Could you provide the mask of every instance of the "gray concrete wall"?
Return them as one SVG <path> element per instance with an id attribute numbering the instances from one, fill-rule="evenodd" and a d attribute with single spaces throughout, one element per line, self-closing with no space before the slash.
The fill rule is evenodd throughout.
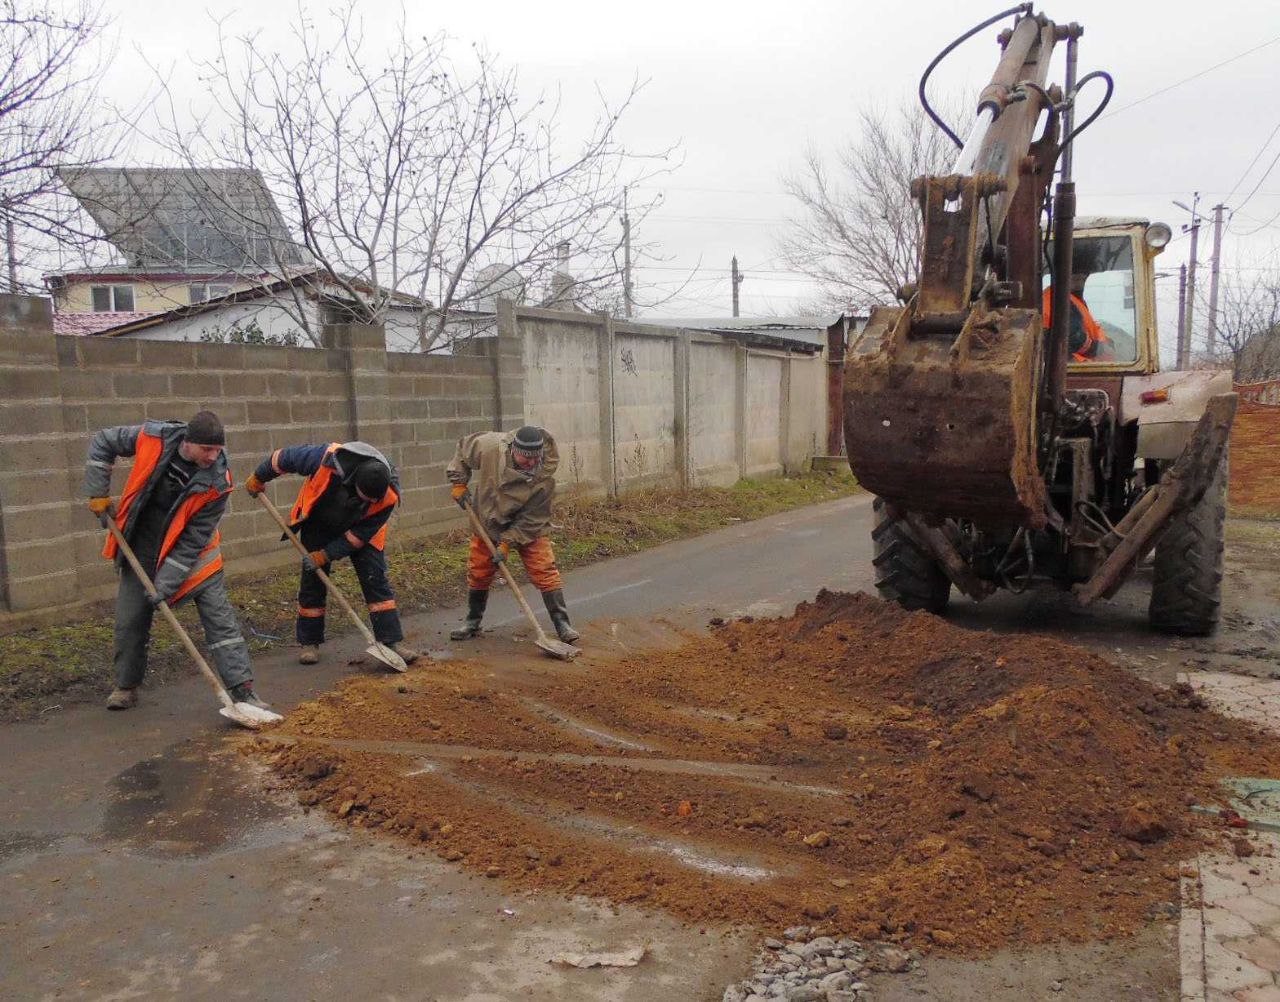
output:
<path id="1" fill-rule="evenodd" d="M 616 494 L 649 486 L 729 485 L 744 476 L 765 476 L 806 469 L 826 435 L 825 367 L 821 356 L 750 350 L 718 336 L 619 321 L 596 314 L 554 312 L 538 308 L 509 307 L 499 315 L 499 330 L 508 340 L 524 346 L 526 419 L 553 429 L 563 452 L 560 483 L 583 492 Z"/>

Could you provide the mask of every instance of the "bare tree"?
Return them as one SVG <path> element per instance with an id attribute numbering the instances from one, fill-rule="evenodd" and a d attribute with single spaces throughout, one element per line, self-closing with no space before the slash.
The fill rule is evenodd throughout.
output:
<path id="1" fill-rule="evenodd" d="M 10 292 L 36 285 L 30 270 L 32 259 L 57 248 L 87 251 L 99 236 L 85 224 L 73 201 L 65 197 L 58 179 L 58 169 L 92 166 L 114 156 L 120 138 L 92 85 L 104 67 L 95 43 L 106 22 L 97 8 L 87 0 L 65 4 L 43 3 L 38 0 L 0 0 L 0 206 L 7 257 L 7 286 Z"/>
<path id="2" fill-rule="evenodd" d="M 779 254 L 789 267 L 811 277 L 817 283 L 826 308 L 862 311 L 878 303 L 892 302 L 899 287 L 916 280 L 920 244 L 922 237 L 920 212 L 908 189 L 913 177 L 946 172 L 956 152 L 949 139 L 913 104 L 904 104 L 891 112 L 867 108 L 858 114 L 858 136 L 836 151 L 833 164 L 823 151 L 811 147 L 799 172 L 782 178 L 783 186 L 795 201 L 797 211 L 778 243 Z"/>
<path id="3" fill-rule="evenodd" d="M 1227 277 L 1220 283 L 1219 308 L 1213 348 L 1209 348 L 1206 330 L 1196 330 L 1202 359 L 1211 365 L 1231 369 L 1235 381 L 1263 380 L 1280 373 L 1280 267 L 1260 259 L 1243 259 L 1235 267 L 1225 270 Z M 1205 307 L 1197 306 L 1202 315 L 1208 314 Z"/>
<path id="4" fill-rule="evenodd" d="M 230 38 L 219 28 L 219 56 L 199 69 L 211 107 L 202 117 L 178 113 L 171 103 L 161 142 L 187 166 L 248 168 L 261 173 L 312 265 L 304 268 L 288 260 L 288 243 L 263 232 L 245 274 L 281 278 L 310 269 L 322 294 L 339 296 L 359 322 L 383 323 L 395 304 L 416 310 L 416 342 L 424 352 L 447 340 L 451 309 L 520 287 L 544 288 L 560 263 L 558 247 L 572 247 L 576 288 L 587 292 L 620 281 L 614 256 L 620 237 L 618 214 L 623 188 L 665 171 L 670 150 L 643 156 L 626 149 L 619 136 L 619 120 L 641 90 L 638 82 L 615 104 L 599 95 L 599 113 L 583 138 L 563 136 L 558 100 L 544 96 L 522 99 L 515 74 L 474 45 L 463 62 L 453 60 L 447 38 L 414 36 L 402 25 L 391 51 L 376 51 L 352 6 L 317 24 L 300 13 L 288 55 L 250 35 Z M 301 327 L 314 338 L 314 323 L 298 283 L 288 283 Z M 259 224 L 237 205 L 227 203 L 216 216 L 248 230 Z M 642 217 L 651 205 L 632 202 L 632 218 Z"/>

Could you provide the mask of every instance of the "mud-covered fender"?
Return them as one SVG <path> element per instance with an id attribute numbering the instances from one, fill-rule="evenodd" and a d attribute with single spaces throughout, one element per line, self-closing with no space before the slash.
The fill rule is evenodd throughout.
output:
<path id="1" fill-rule="evenodd" d="M 1120 413 L 1121 422 L 1137 421 L 1138 427 L 1137 455 L 1145 459 L 1177 459 L 1190 438 L 1211 396 L 1232 392 L 1232 380 L 1230 372 L 1218 370 L 1189 370 L 1123 377 Z M 1150 394 L 1156 391 L 1164 391 L 1166 399 L 1143 401 L 1143 394 Z"/>

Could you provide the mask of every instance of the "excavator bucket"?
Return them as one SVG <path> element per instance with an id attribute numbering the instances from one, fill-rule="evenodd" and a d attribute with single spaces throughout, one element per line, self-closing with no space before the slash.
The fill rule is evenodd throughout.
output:
<path id="1" fill-rule="evenodd" d="M 1039 311 L 1018 308 L 972 309 L 958 334 L 912 334 L 910 308 L 877 307 L 847 352 L 844 381 L 844 424 L 849 464 L 863 487 L 906 510 L 919 514 L 1039 528 L 1046 524 L 1048 504 L 1036 459 L 1036 393 L 1041 374 L 1043 333 Z"/>

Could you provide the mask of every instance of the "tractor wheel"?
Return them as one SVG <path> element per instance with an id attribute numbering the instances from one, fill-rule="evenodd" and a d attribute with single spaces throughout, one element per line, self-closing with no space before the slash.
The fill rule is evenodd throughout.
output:
<path id="1" fill-rule="evenodd" d="M 875 522 L 872 532 L 876 588 L 882 598 L 896 603 L 907 609 L 940 613 L 946 608 L 950 594 L 951 582 L 935 559 L 916 545 L 886 513 L 883 500 L 877 497 L 873 503 Z"/>
<path id="2" fill-rule="evenodd" d="M 1228 475 L 1228 458 L 1224 454 L 1213 479 L 1200 501 L 1174 519 L 1156 545 L 1149 616 L 1152 627 L 1162 632 L 1186 636 L 1205 636 L 1215 629 L 1220 619 L 1224 556 L 1224 532 Z"/>

